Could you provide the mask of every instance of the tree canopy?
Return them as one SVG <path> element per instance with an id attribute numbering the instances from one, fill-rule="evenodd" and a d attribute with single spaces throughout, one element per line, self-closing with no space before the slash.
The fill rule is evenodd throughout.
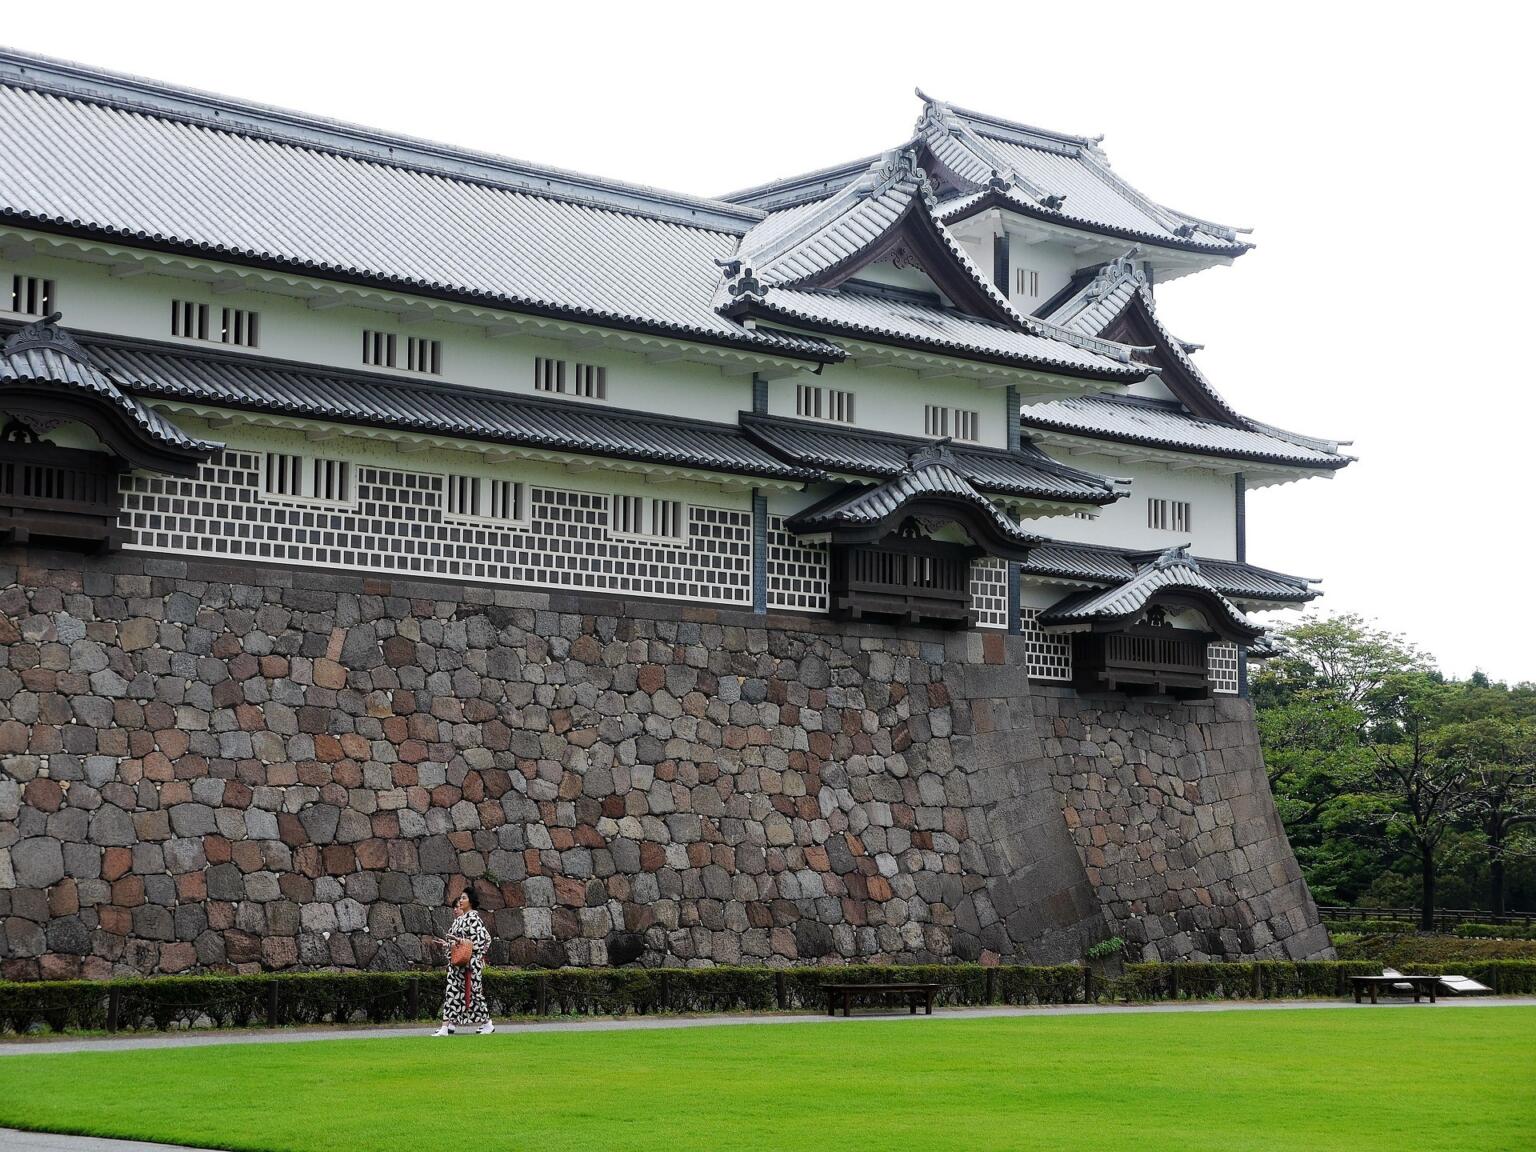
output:
<path id="1" fill-rule="evenodd" d="M 1432 659 L 1403 636 L 1378 629 L 1356 614 L 1305 618 L 1280 633 L 1282 654 L 1268 660 L 1252 681 L 1252 692 L 1272 790 L 1315 898 L 1322 903 L 1420 906 L 1427 922 L 1435 905 L 1494 909 L 1536 907 L 1536 684 L 1498 684 L 1479 672 L 1465 680 L 1448 680 L 1438 672 Z"/>

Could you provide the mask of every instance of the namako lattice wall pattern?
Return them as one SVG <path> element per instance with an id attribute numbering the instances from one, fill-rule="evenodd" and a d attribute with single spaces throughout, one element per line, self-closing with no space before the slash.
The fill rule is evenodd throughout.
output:
<path id="1" fill-rule="evenodd" d="M 615 538 L 610 527 L 610 495 L 530 484 L 526 525 L 455 521 L 446 512 L 445 475 L 364 464 L 355 465 L 355 502 L 344 506 L 264 497 L 260 452 L 224 451 L 187 480 L 136 471 L 123 477 L 120 525 L 131 533 L 129 547 L 170 553 L 208 555 L 577 590 L 591 590 L 739 605 L 751 605 L 751 512 L 687 503 L 684 534 L 676 541 Z"/>
<path id="2" fill-rule="evenodd" d="M 1207 661 L 1208 673 L 1212 693 L 1236 695 L 1240 691 L 1238 650 L 1235 644 L 1224 642 L 1212 642 L 1207 649 Z"/>

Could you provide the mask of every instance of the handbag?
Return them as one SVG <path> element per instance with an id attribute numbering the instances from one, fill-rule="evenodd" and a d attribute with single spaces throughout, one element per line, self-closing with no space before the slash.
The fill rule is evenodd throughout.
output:
<path id="1" fill-rule="evenodd" d="M 467 938 L 458 938 L 453 941 L 449 957 L 450 966 L 463 968 L 469 966 L 473 957 L 473 942 Z"/>

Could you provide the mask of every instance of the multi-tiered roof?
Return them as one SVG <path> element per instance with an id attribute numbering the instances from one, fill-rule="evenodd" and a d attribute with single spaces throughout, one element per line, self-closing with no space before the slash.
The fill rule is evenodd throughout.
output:
<path id="1" fill-rule="evenodd" d="M 1052 134 L 925 99 L 913 138 L 876 157 L 716 199 L 671 193 L 524 163 L 24 55 L 0 51 L 0 150 L 23 161 L 0 166 L 0 223 L 41 235 L 220 262 L 205 275 L 228 285 L 304 275 L 317 295 L 381 290 L 426 299 L 488 326 L 550 322 L 641 347 L 686 347 L 688 355 L 736 371 L 796 370 L 867 357 L 1059 396 L 1025 408 L 1025 438 L 1007 449 L 955 447 L 937 463 L 915 464 L 919 441 L 745 413 L 733 424 L 464 388 L 102 335 L 84 337 L 94 369 L 133 408 L 178 437 L 163 412 L 228 410 L 576 454 L 802 485 L 837 483 L 813 514 L 852 522 L 892 492 L 937 483 L 970 505 L 1025 500 L 1058 510 L 1106 504 L 1124 487 L 1054 460 L 1029 441 L 1116 440 L 1318 474 L 1346 464 L 1336 444 L 1275 430 L 1232 411 L 1193 365 L 1189 348 L 1166 333 L 1137 262 L 1107 258 L 1136 241 L 1173 274 L 1232 259 L 1249 247 L 1234 230 L 1155 204 L 1111 172 L 1097 140 Z M 955 239 L 948 227 L 992 207 L 1102 245 L 1106 259 L 1035 316 L 1020 313 Z M 1017 535 L 1026 570 L 1101 588 L 1135 580 L 1131 554 Z M 1308 582 L 1224 561 L 1201 564 L 1216 592 L 1254 606 L 1310 597 Z M 913 291 L 858 279 L 877 262 L 919 269 L 933 290 Z M 1159 373 L 1175 401 L 1130 397 L 1127 385 Z"/>

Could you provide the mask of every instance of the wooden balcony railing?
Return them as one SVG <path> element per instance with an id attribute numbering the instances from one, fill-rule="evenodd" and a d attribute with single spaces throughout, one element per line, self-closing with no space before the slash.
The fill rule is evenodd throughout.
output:
<path id="1" fill-rule="evenodd" d="M 966 621 L 970 605 L 970 550 L 964 546 L 922 539 L 891 539 L 879 545 L 834 546 L 832 570 L 832 611 L 840 617 L 857 619 L 865 615 L 898 616 L 915 623 L 925 620 L 952 624 Z"/>
<path id="2" fill-rule="evenodd" d="M 118 472 L 111 457 L 103 453 L 61 448 L 48 444 L 0 441 L 0 536 L 22 543 L 34 537 L 108 547 L 119 545 L 124 535 L 117 527 L 118 497 Z"/>
<path id="3" fill-rule="evenodd" d="M 1117 633 L 1078 633 L 1074 640 L 1074 678 L 1080 690 L 1149 691 L 1190 698 L 1209 696 L 1206 634 L 1179 629 L 1141 626 Z"/>

